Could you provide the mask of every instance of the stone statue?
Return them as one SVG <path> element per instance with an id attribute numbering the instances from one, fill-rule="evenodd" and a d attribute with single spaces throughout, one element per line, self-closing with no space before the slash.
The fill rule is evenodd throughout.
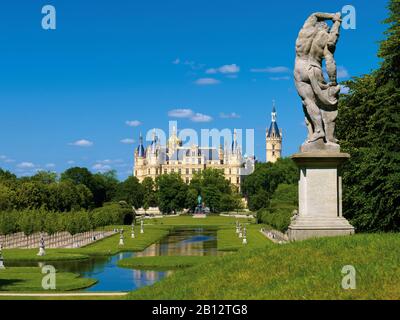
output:
<path id="1" fill-rule="evenodd" d="M 4 262 L 4 260 L 2 252 L 3 247 L 1 243 L 0 244 L 0 269 L 5 269 Z"/>
<path id="2" fill-rule="evenodd" d="M 339 37 L 341 22 L 341 13 L 332 14 L 326 13 L 313 13 L 306 21 L 298 36 L 296 44 L 296 57 L 294 75 L 296 87 L 299 94 L 302 99 L 308 131 L 308 138 L 301 148 L 301 152 L 322 151 L 340 152 L 340 147 L 335 136 L 335 123 L 338 113 L 337 109 L 340 87 L 337 83 L 337 69 L 334 55 Z M 327 73 L 329 77 L 329 84 L 325 80 L 322 65 L 323 60 L 325 60 Z M 332 27 L 328 27 L 327 20 L 333 21 Z"/>

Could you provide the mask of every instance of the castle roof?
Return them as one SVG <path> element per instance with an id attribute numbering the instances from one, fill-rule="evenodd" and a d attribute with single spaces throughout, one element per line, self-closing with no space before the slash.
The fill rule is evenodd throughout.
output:
<path id="1" fill-rule="evenodd" d="M 268 131 L 267 137 L 269 138 L 273 137 L 280 138 L 280 131 L 278 125 L 276 121 L 273 121 L 270 126 L 269 130 Z"/>

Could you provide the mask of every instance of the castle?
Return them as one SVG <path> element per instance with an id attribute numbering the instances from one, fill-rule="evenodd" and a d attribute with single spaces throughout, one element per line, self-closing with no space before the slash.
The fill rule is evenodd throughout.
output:
<path id="1" fill-rule="evenodd" d="M 273 101 L 273 107 L 271 115 L 271 124 L 269 128 L 266 132 L 266 158 L 268 162 L 275 163 L 282 155 L 282 140 L 283 138 L 282 129 L 279 129 L 277 122 L 277 114 L 275 104 Z"/>
<path id="2" fill-rule="evenodd" d="M 255 157 L 242 156 L 242 151 L 238 143 L 236 129 L 233 135 L 233 140 L 231 146 L 215 148 L 211 147 L 201 147 L 197 145 L 188 146 L 184 146 L 178 136 L 176 129 L 174 128 L 171 135 L 167 141 L 166 145 L 162 145 L 155 131 L 153 134 L 151 143 L 146 147 L 143 142 L 143 138 L 140 134 L 140 140 L 134 156 L 135 162 L 134 171 L 134 175 L 141 182 L 147 177 L 155 178 L 163 174 L 178 173 L 185 182 L 189 184 L 195 174 L 199 173 L 208 168 L 218 169 L 222 171 L 226 179 L 239 190 L 241 186 L 244 176 L 250 174 L 254 171 L 255 161 Z M 269 162 L 274 162 L 281 157 L 282 141 L 282 131 L 280 131 L 276 122 L 276 111 L 274 105 L 272 115 L 272 121 L 271 126 L 267 133 L 266 141 L 267 145 L 267 158 Z"/>

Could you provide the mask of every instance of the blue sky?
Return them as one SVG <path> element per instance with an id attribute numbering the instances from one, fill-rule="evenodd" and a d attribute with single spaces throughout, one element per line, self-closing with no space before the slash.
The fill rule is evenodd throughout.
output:
<path id="1" fill-rule="evenodd" d="M 188 109 L 186 118 L 177 119 L 179 128 L 255 129 L 255 154 L 259 160 L 265 161 L 265 128 L 269 126 L 272 100 L 276 100 L 279 126 L 284 130 L 284 155 L 288 156 L 296 152 L 306 135 L 300 101 L 293 85 L 294 45 L 298 32 L 308 15 L 316 11 L 336 12 L 349 3 L 357 9 L 357 30 L 343 30 L 336 55 L 342 81 L 352 76 L 358 76 L 378 67 L 379 61 L 376 54 L 385 26 L 380 23 L 387 15 L 384 0 L 322 1 L 312 0 L 302 1 L 168 0 L 127 0 L 99 1 L 57 0 L 35 1 L 9 0 L 1 2 L 0 19 L 0 166 L 22 175 L 43 169 L 61 172 L 72 165 L 85 166 L 94 171 L 110 168 L 116 169 L 121 179 L 127 177 L 133 165 L 133 151 L 137 144 L 128 144 L 130 138 L 137 141 L 140 130 L 144 133 L 155 127 L 168 130 L 169 112 L 175 109 Z M 46 4 L 54 5 L 57 11 L 57 30 L 43 30 L 41 26 L 41 8 Z"/>

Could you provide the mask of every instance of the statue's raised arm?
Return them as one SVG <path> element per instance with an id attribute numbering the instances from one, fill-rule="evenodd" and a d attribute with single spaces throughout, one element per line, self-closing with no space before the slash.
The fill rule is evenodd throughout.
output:
<path id="1" fill-rule="evenodd" d="M 297 91 L 302 99 L 303 107 L 305 113 L 308 130 L 308 138 L 301 148 L 303 152 L 320 150 L 325 151 L 338 151 L 340 148 L 335 137 L 335 123 L 337 116 L 337 107 L 340 88 L 337 84 L 337 69 L 334 55 L 339 37 L 339 33 L 341 24 L 341 13 L 321 13 L 317 12 L 309 16 L 299 33 L 296 43 L 296 58 L 294 75 Z M 329 85 L 325 80 L 323 70 L 323 60 L 325 60 L 327 70 L 330 80 Z M 330 21 L 334 22 L 331 27 L 324 21 Z"/>

